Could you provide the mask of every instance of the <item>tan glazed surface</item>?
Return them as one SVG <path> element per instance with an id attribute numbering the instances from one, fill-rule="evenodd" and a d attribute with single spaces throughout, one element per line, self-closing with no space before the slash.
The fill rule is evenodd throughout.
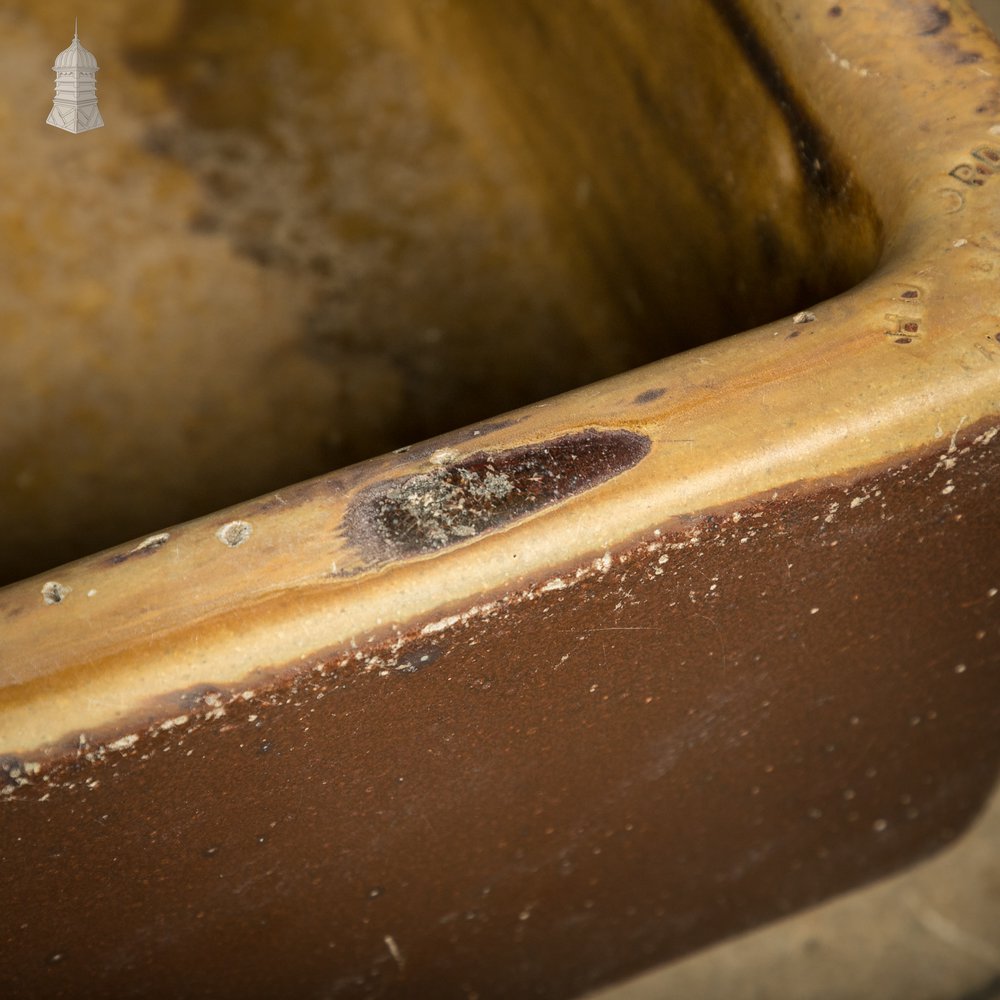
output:
<path id="1" fill-rule="evenodd" d="M 65 995 L 77 974 L 117 995 L 126 983 L 170 985 L 208 927 L 219 947 L 194 977 L 201 995 L 263 995 L 294 968 L 301 996 L 568 996 L 818 900 L 922 856 L 957 836 L 988 792 L 997 772 L 1000 551 L 996 542 L 1000 434 L 1000 50 L 964 3 L 850 2 L 437 3 L 168 5 L 148 23 L 99 4 L 98 90 L 107 127 L 57 167 L 53 135 L 28 142 L 43 187 L 68 169 L 110 206 L 124 168 L 140 177 L 115 214 L 92 218 L 52 209 L 60 237 L 108 238 L 99 261 L 59 259 L 75 290 L 37 307 L 8 305 L 0 515 L 16 577 L 113 542 L 111 548 L 0 588 L 0 812 L 11 811 L 0 857 L 20 859 L 0 886 L 33 915 L 22 928 L 0 928 L 21 955 L 10 988 Z M 93 924 L 120 942 L 114 953 L 59 944 L 78 932 L 70 905 L 106 878 Z M 24 270 L 0 281 L 26 288 L 45 257 L 30 219 L 10 213 L 8 251 Z M 52 33 L 49 10 L 3 16 L 27 46 Z M 63 854 L 66 823 L 94 845 Z M 287 962 L 263 963 L 267 935 L 280 940 Z M 331 944 L 302 913 L 323 914 Z"/>

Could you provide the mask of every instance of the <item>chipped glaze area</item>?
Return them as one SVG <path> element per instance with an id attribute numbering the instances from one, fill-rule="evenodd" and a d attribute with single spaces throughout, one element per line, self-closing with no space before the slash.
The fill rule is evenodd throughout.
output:
<path id="1" fill-rule="evenodd" d="M 431 471 L 376 484 L 363 491 L 350 507 L 345 518 L 345 534 L 351 543 L 377 559 L 413 556 L 431 552 L 500 528 L 570 497 L 576 496 L 636 465 L 650 451 L 650 438 L 629 431 L 591 429 L 538 444 L 499 452 L 480 452 L 459 461 L 456 453 L 446 449 L 431 455 Z"/>

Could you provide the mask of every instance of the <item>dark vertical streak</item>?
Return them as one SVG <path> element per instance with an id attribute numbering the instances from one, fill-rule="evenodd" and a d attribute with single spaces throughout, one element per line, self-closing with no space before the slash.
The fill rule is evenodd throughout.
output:
<path id="1" fill-rule="evenodd" d="M 845 185 L 845 175 L 835 164 L 831 155 L 827 138 L 796 96 L 785 75 L 760 37 L 738 0 L 710 0 L 711 5 L 730 31 L 745 55 L 747 61 L 780 110 L 792 137 L 803 174 L 810 186 L 827 199 L 836 200 L 843 196 Z"/>

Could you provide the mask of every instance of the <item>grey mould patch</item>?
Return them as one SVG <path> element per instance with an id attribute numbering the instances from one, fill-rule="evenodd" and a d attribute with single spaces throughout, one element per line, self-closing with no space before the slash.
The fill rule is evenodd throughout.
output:
<path id="1" fill-rule="evenodd" d="M 216 533 L 216 537 L 228 547 L 236 547 L 247 541 L 252 533 L 252 526 L 248 522 L 241 520 L 234 520 L 222 525 Z"/>
<path id="2" fill-rule="evenodd" d="M 636 465 L 650 450 L 649 438 L 631 431 L 591 429 L 538 444 L 496 453 L 481 452 L 459 461 L 448 455 L 448 461 L 420 474 L 380 482 L 363 491 L 351 504 L 343 521 L 346 540 L 376 560 L 417 555 L 441 549 L 506 525 L 591 488 Z"/>
<path id="3" fill-rule="evenodd" d="M 53 605 L 61 603 L 69 593 L 72 588 L 55 581 L 47 581 L 41 589 L 41 592 L 44 603 L 48 605 Z"/>

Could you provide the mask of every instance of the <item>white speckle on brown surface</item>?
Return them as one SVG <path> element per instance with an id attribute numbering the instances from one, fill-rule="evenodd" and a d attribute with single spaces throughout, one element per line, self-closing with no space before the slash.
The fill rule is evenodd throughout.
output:
<path id="1" fill-rule="evenodd" d="M 404 968 L 405 962 L 398 946 L 392 935 L 385 935 L 384 940 L 387 947 L 390 953 L 400 969 Z"/>
<path id="2" fill-rule="evenodd" d="M 129 734 L 107 744 L 104 749 L 108 751 L 123 751 L 129 749 L 137 742 L 139 738 L 138 734 Z"/>

